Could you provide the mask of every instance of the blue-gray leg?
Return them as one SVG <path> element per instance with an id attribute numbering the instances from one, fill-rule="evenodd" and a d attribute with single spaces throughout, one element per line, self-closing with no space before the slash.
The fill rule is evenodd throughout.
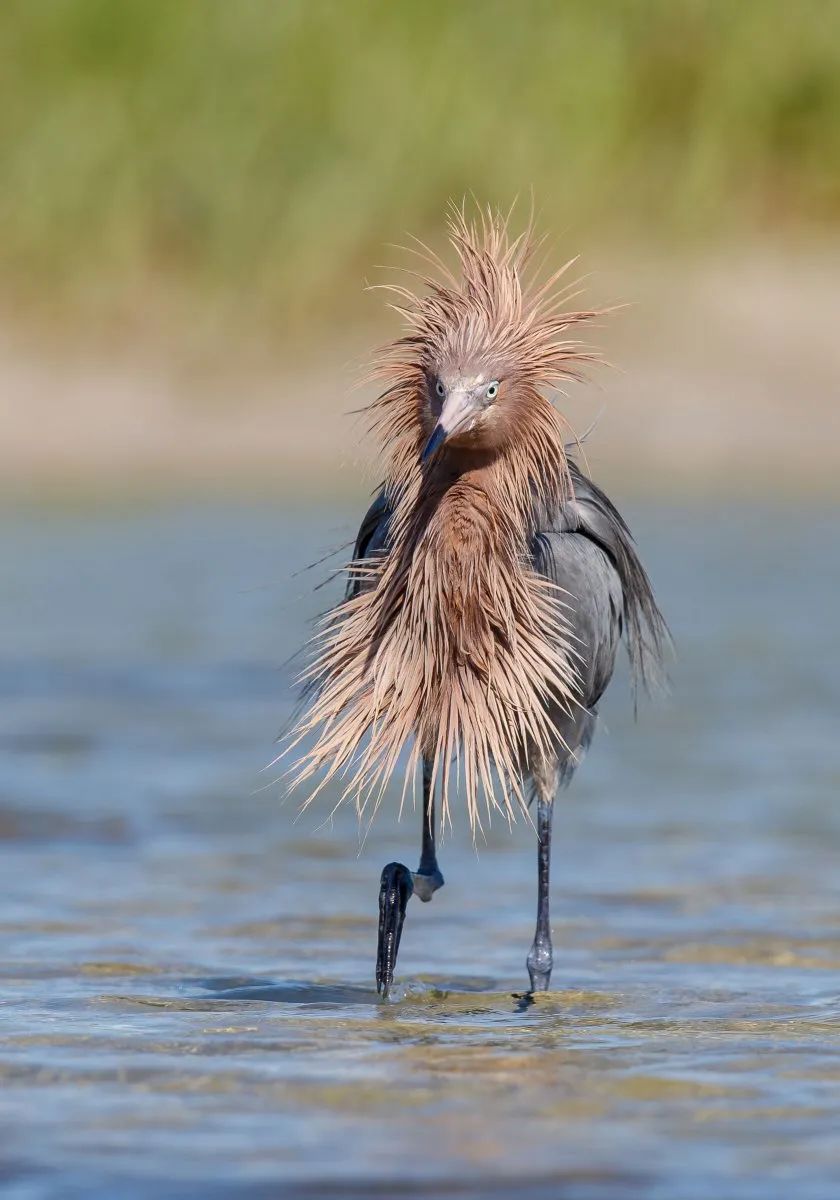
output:
<path id="1" fill-rule="evenodd" d="M 444 885 L 444 880 L 436 859 L 435 844 L 435 804 L 432 783 L 432 763 L 424 757 L 423 762 L 423 819 L 421 853 L 417 872 L 411 872 L 404 864 L 393 862 L 386 865 L 381 875 L 379 898 L 379 924 L 376 975 L 377 991 L 387 998 L 392 984 L 408 900 L 414 893 L 424 902 L 430 901 L 435 891 Z"/>
<path id="2" fill-rule="evenodd" d="M 435 808 L 435 802 L 432 785 L 432 763 L 424 757 L 423 762 L 423 817 L 421 855 L 417 872 L 413 874 L 413 893 L 424 902 L 430 901 L 435 891 L 445 884 L 436 859 Z"/>
<path id="3" fill-rule="evenodd" d="M 537 916 L 535 937 L 527 958 L 527 966 L 530 978 L 532 992 L 548 990 L 553 963 L 553 952 L 550 926 L 549 903 L 551 836 L 553 800 L 539 798 L 537 805 L 538 860 L 538 883 Z"/>

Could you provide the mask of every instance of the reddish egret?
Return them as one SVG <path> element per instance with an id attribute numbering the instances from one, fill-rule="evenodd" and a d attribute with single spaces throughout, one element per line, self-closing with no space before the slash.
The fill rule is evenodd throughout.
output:
<path id="1" fill-rule="evenodd" d="M 386 386 L 370 407 L 371 425 L 384 450 L 384 484 L 360 525 L 345 598 L 324 620 L 307 677 L 312 701 L 296 735 L 317 735 L 299 765 L 298 782 L 322 775 L 316 791 L 340 772 L 360 813 L 375 812 L 404 747 L 409 751 L 403 794 L 420 766 L 423 798 L 422 845 L 418 871 L 390 862 L 381 873 L 376 988 L 387 996 L 392 984 L 407 903 L 412 894 L 427 902 L 444 882 L 436 857 L 435 792 L 440 792 L 443 823 L 456 799 L 465 805 L 474 835 L 494 809 L 510 820 L 534 802 L 538 849 L 536 934 L 526 960 L 532 992 L 548 988 L 553 960 L 549 918 L 549 869 L 553 802 L 592 740 L 600 699 L 611 678 L 622 635 L 636 676 L 645 682 L 659 661 L 668 634 L 626 524 L 608 498 L 567 455 L 565 426 L 549 395 L 593 358 L 569 332 L 600 314 L 594 311 L 564 311 L 570 295 L 559 287 L 565 267 L 546 278 L 531 266 L 537 242 L 530 228 L 515 238 L 506 219 L 489 211 L 469 220 L 462 209 L 450 213 L 449 238 L 458 263 L 453 271 L 419 242 L 418 294 L 405 285 L 392 287 L 405 332 L 376 359 L 375 374 Z"/>

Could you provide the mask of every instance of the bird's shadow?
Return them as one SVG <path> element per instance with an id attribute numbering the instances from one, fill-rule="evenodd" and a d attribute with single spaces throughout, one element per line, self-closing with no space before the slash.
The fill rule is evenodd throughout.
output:
<path id="1" fill-rule="evenodd" d="M 222 976 L 183 980 L 186 988 L 197 988 L 215 999 L 224 1000 L 260 1001 L 277 1004 L 318 1006 L 325 1007 L 355 1005 L 366 1005 L 376 1002 L 378 998 L 374 988 L 358 985 L 300 980 L 279 981 L 257 977 Z"/>
<path id="2" fill-rule="evenodd" d="M 508 995 L 516 1012 L 525 1012 L 532 1002 L 531 994 L 499 993 L 494 980 L 474 977 L 425 979 L 401 984 L 387 1001 L 379 996 L 373 986 L 327 981 L 295 980 L 280 981 L 259 977 L 237 976 L 210 976 L 182 980 L 183 989 L 191 991 L 198 990 L 210 999 L 222 1001 L 264 1002 L 272 1004 L 323 1008 L 374 1005 L 387 1010 L 394 1005 L 418 1003 L 452 1003 L 454 1007 L 462 1007 L 465 1002 L 494 1002 Z"/>

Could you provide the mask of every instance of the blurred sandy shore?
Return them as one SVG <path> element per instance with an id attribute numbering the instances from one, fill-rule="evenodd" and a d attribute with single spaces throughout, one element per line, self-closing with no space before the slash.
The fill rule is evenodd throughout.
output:
<path id="1" fill-rule="evenodd" d="M 571 389 L 564 409 L 578 433 L 600 418 L 585 448 L 591 469 L 608 484 L 639 493 L 668 494 L 713 488 L 727 492 L 836 490 L 840 471 L 840 246 L 782 253 L 720 253 L 689 265 L 624 257 L 591 262 L 587 302 L 629 301 L 629 307 L 609 317 L 595 334 L 606 357 L 619 369 L 598 369 L 595 386 Z M 319 346 L 254 356 L 238 354 L 237 344 L 207 346 L 205 354 L 180 354 L 177 338 L 84 350 L 46 346 L 8 323 L 0 335 L 0 470 L 7 499 L 54 500 L 131 495 L 242 493 L 358 494 L 360 481 L 373 485 L 378 475 L 360 421 L 346 414 L 364 403 L 365 393 L 352 388 L 367 349 L 392 334 L 393 327 L 343 329 L 337 339 L 325 332 Z"/>

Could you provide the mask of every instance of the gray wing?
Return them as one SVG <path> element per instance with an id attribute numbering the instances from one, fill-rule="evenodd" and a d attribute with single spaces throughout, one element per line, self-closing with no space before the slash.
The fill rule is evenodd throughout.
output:
<path id="1" fill-rule="evenodd" d="M 384 487 L 379 491 L 362 520 L 354 545 L 353 562 L 360 562 L 387 548 L 391 511 L 386 498 Z M 349 571 L 345 599 L 350 599 L 362 591 L 363 581 L 359 573 L 355 573 L 351 567 Z"/>
<path id="2" fill-rule="evenodd" d="M 608 555 L 595 541 L 573 528 L 539 531 L 532 541 L 531 552 L 534 569 L 561 589 L 564 612 L 580 656 L 575 662 L 580 681 L 580 701 L 586 709 L 594 710 L 612 676 L 622 631 L 622 591 L 620 578 Z"/>
<path id="3" fill-rule="evenodd" d="M 553 707 L 551 714 L 558 736 L 556 768 L 560 785 L 568 784 L 582 754 L 591 742 L 597 722 L 597 705 L 612 676 L 620 641 L 624 636 L 635 680 L 648 684 L 659 670 L 668 633 L 626 523 L 606 495 L 570 461 L 574 498 L 552 516 L 544 512 L 535 514 L 538 530 L 531 543 L 533 568 L 568 593 L 568 615 L 575 637 L 579 640 L 582 662 L 577 663 L 581 681 L 581 708 L 569 712 Z"/>
<path id="4" fill-rule="evenodd" d="M 596 704 L 612 676 L 618 642 L 623 635 L 635 680 L 648 687 L 658 679 L 669 635 L 628 526 L 608 497 L 570 461 L 574 498 L 555 515 L 537 514 L 538 529 L 531 548 L 535 568 L 573 596 L 575 632 L 587 644 L 590 661 L 587 665 L 584 702 L 589 706 Z"/>

